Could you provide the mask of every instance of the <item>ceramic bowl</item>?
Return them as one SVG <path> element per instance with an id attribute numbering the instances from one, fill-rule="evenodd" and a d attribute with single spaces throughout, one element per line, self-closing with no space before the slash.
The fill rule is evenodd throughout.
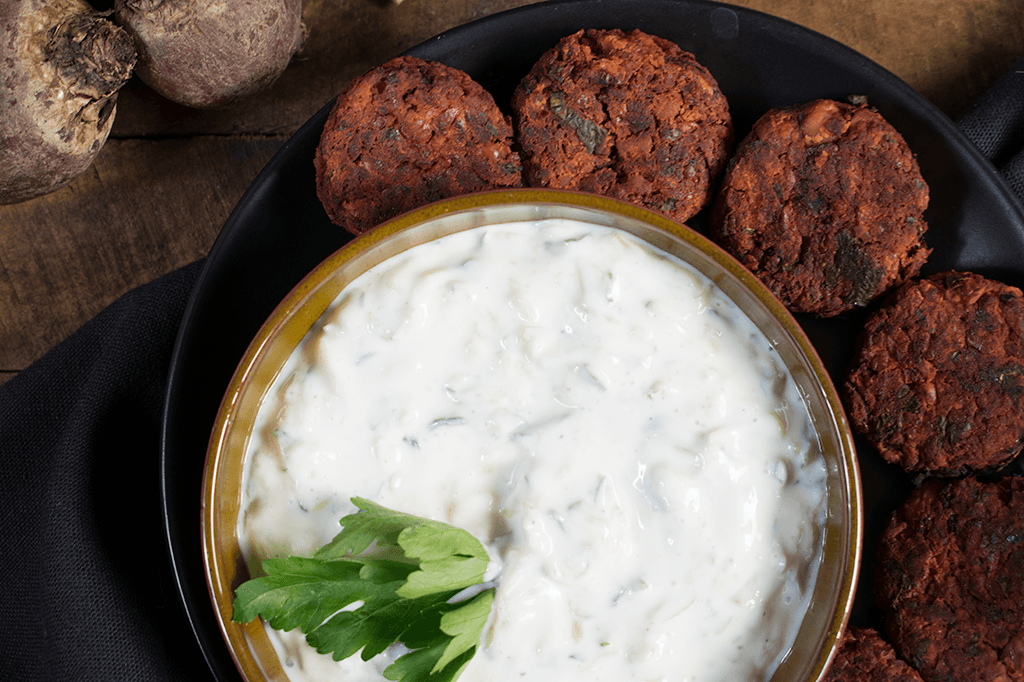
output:
<path id="1" fill-rule="evenodd" d="M 827 468 L 827 520 L 823 530 L 824 556 L 813 590 L 813 596 L 791 653 L 771 678 L 776 682 L 812 682 L 821 678 L 833 656 L 851 609 L 860 561 L 862 525 L 861 489 L 853 441 L 840 400 L 829 376 L 803 330 L 785 308 L 751 273 L 703 236 L 655 212 L 607 198 L 572 192 L 527 189 L 475 194 L 442 201 L 403 215 L 348 243 L 303 279 L 274 311 L 250 345 L 226 391 L 208 448 L 202 502 L 202 536 L 205 567 L 211 598 L 224 638 L 243 678 L 249 682 L 287 679 L 260 621 L 242 625 L 231 621 L 233 591 L 249 577 L 236 530 L 242 491 L 243 457 L 262 400 L 289 356 L 342 289 L 364 271 L 409 248 L 452 233 L 488 224 L 556 218 L 581 220 L 624 230 L 687 262 L 709 278 L 748 315 L 773 344 L 806 401 Z"/>

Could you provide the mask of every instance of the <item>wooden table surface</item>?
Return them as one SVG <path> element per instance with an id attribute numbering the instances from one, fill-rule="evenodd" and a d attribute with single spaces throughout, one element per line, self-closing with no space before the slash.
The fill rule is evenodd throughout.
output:
<path id="1" fill-rule="evenodd" d="M 0 208 L 0 383 L 15 375 L 124 292 L 205 255 L 230 212 L 254 177 L 292 133 L 357 75 L 432 36 L 473 19 L 526 4 L 529 0 L 405 0 L 398 6 L 387 0 L 305 0 L 304 19 L 311 32 L 302 53 L 271 89 L 227 110 L 201 112 L 168 103 L 135 78 L 121 91 L 112 135 L 89 171 L 65 188 L 48 196 Z M 954 119 L 1024 53 L 1024 4 L 1019 0 L 735 0 L 734 4 L 779 16 L 838 40 L 888 68 Z"/>

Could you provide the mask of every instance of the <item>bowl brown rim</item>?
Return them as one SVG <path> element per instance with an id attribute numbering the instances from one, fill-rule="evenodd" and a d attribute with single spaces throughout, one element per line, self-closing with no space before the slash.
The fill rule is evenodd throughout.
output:
<path id="1" fill-rule="evenodd" d="M 240 447 L 243 454 L 249 433 L 239 434 L 233 427 L 247 416 L 238 413 L 246 405 L 258 406 L 260 400 L 243 401 L 257 370 L 269 363 L 277 367 L 272 376 L 263 378 L 258 389 L 261 399 L 286 358 L 344 286 L 369 266 L 351 268 L 351 263 L 378 262 L 431 238 L 403 245 L 399 236 L 415 227 L 454 215 L 485 211 L 489 208 L 534 207 L 541 211 L 564 207 L 622 218 L 647 226 L 653 230 L 640 238 L 671 254 L 681 241 L 722 270 L 726 280 L 704 273 L 728 293 L 736 284 L 765 308 L 806 363 L 827 409 L 825 425 L 834 432 L 842 466 L 838 473 L 847 501 L 849 525 L 845 544 L 832 533 L 826 533 L 823 564 L 840 561 L 843 576 L 826 628 L 817 634 L 817 654 L 807 676 L 798 678 L 799 682 L 820 682 L 834 656 L 851 611 L 862 558 L 863 506 L 861 483 L 852 433 L 839 395 L 815 348 L 788 309 L 745 267 L 706 237 L 658 212 L 612 198 L 577 191 L 521 188 L 481 192 L 450 198 L 414 210 L 390 220 L 345 244 L 304 277 L 273 311 L 249 345 L 226 388 L 209 440 L 202 482 L 201 531 L 203 562 L 208 590 L 221 633 L 240 674 L 248 682 L 288 680 L 259 619 L 242 625 L 231 620 L 233 592 L 249 575 L 238 545 L 234 523 L 240 508 L 241 485 L 232 496 L 217 495 L 224 480 L 241 482 L 244 456 L 229 458 L 226 453 Z M 271 341 L 283 336 L 287 341 L 274 357 Z M 771 679 L 785 679 L 786 660 Z M 446 234 L 469 228 L 449 229 Z M 515 220 L 531 220 L 528 215 Z"/>

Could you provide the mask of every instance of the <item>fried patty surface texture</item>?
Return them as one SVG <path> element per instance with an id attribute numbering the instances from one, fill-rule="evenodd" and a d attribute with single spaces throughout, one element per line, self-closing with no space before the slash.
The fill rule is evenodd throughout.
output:
<path id="1" fill-rule="evenodd" d="M 757 275 L 792 311 L 828 318 L 869 304 L 894 287 L 919 273 L 930 252 L 923 239 L 927 226 L 923 216 L 929 200 L 928 188 L 905 140 L 880 114 L 864 105 L 856 106 L 829 99 L 766 112 L 739 145 L 726 171 L 711 214 L 711 237 Z"/>
<path id="2" fill-rule="evenodd" d="M 851 627 L 845 632 L 839 648 L 822 682 L 922 682 L 919 674 L 905 662 L 898 658 L 892 646 L 874 629 Z"/>
<path id="3" fill-rule="evenodd" d="M 946 271 L 904 284 L 869 316 L 857 342 L 843 389 L 852 426 L 872 443 L 883 457 L 911 472 L 951 475 L 997 467 L 1011 460 L 1024 446 L 1024 411 L 1019 407 L 1024 390 L 1024 299 L 1019 289 L 974 273 Z"/>
<path id="4" fill-rule="evenodd" d="M 996 482 L 982 482 L 975 478 L 949 480 L 930 478 L 909 496 L 908 500 L 895 512 L 881 539 L 875 597 L 886 612 L 886 630 L 897 652 L 915 668 L 926 682 L 1021 682 L 1024 676 L 1024 478 L 1008 477 Z"/>
<path id="5" fill-rule="evenodd" d="M 332 221 L 357 235 L 400 213 L 440 199 L 486 189 L 522 186 L 521 165 L 518 154 L 511 149 L 511 119 L 500 112 L 491 94 L 466 73 L 443 64 L 410 57 L 397 57 L 355 79 L 338 98 L 327 120 L 315 157 L 317 195 Z"/>
<path id="6" fill-rule="evenodd" d="M 667 40 L 638 31 L 584 30 L 567 37 L 542 56 L 514 92 L 512 102 L 513 120 L 521 146 L 526 184 L 531 186 L 581 190 L 610 196 L 658 210 L 684 222 L 710 203 L 714 181 L 723 171 L 733 143 L 733 128 L 728 103 L 710 72 L 689 53 Z"/>

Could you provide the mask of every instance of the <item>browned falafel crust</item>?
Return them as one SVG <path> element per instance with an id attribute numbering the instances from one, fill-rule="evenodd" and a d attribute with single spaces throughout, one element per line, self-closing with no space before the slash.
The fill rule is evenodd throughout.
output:
<path id="1" fill-rule="evenodd" d="M 879 604 L 886 612 L 886 630 L 897 652 L 918 670 L 925 682 L 1024 682 L 1024 479 L 1008 476 L 997 482 L 981 482 L 974 478 L 951 480 L 929 478 L 894 514 L 881 539 L 875 592 Z"/>
<path id="2" fill-rule="evenodd" d="M 1024 391 L 1024 297 L 1019 289 L 972 273 L 944 272 L 904 284 L 869 317 L 857 341 L 844 388 L 851 424 L 866 437 L 887 461 L 898 464 L 911 472 L 950 475 L 1001 466 L 1012 459 L 1024 446 L 1024 413 L 1019 404 Z"/>
<path id="3" fill-rule="evenodd" d="M 723 170 L 733 143 L 733 129 L 727 101 L 710 72 L 690 54 L 671 42 L 639 31 L 583 30 L 565 38 L 541 57 L 514 92 L 512 103 L 513 118 L 521 147 L 526 181 L 531 186 L 581 190 L 610 196 L 659 210 L 682 222 L 689 219 L 711 201 L 713 183 Z"/>
<path id="4" fill-rule="evenodd" d="M 927 226 L 923 216 L 930 195 L 914 157 L 902 136 L 873 109 L 829 100 L 818 100 L 797 106 L 772 110 L 762 116 L 739 146 L 726 171 L 711 214 L 711 237 L 754 273 L 793 311 L 831 317 L 867 305 L 895 286 L 918 274 L 930 253 L 922 238 Z"/>
<path id="5" fill-rule="evenodd" d="M 439 199 L 485 189 L 521 186 L 521 162 L 511 147 L 511 120 L 500 112 L 492 96 L 466 73 L 443 64 L 410 57 L 398 57 L 355 79 L 337 99 L 326 123 L 315 157 L 317 195 L 332 221 L 357 235 L 396 215 Z"/>
<path id="6" fill-rule="evenodd" d="M 852 627 L 845 632 L 835 657 L 822 682 L 921 682 L 921 678 L 917 672 L 905 662 L 898 658 L 892 646 L 874 629 Z"/>

